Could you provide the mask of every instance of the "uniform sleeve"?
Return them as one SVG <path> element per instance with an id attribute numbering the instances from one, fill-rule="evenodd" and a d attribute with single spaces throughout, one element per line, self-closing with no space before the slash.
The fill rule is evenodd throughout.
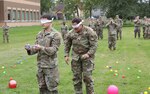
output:
<path id="1" fill-rule="evenodd" d="M 89 38 L 90 48 L 88 52 L 86 53 L 89 54 L 91 56 L 95 54 L 97 47 L 98 43 L 97 45 L 98 39 L 98 38 L 95 32 L 93 31 L 94 32 L 90 33 Z"/>
<path id="2" fill-rule="evenodd" d="M 55 33 L 52 40 L 50 47 L 44 47 L 43 45 L 41 51 L 47 54 L 47 55 L 51 55 L 50 56 L 55 54 L 55 52 L 56 54 L 61 43 L 61 35 L 59 33 Z"/>
<path id="3" fill-rule="evenodd" d="M 65 51 L 65 56 L 69 56 L 69 54 L 72 44 L 72 40 L 70 36 L 70 32 L 69 34 L 68 32 L 64 43 L 65 44 L 64 53 Z"/>

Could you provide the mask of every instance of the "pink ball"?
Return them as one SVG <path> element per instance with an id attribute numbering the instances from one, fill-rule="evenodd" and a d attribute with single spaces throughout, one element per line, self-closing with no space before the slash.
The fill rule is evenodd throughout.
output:
<path id="1" fill-rule="evenodd" d="M 119 94 L 119 92 L 118 87 L 114 85 L 110 85 L 107 90 L 107 94 Z"/>

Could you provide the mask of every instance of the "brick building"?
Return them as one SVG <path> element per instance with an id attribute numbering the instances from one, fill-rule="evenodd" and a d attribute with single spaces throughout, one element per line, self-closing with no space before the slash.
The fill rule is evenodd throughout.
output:
<path id="1" fill-rule="evenodd" d="M 39 24 L 40 12 L 40 0 L 0 0 L 0 26 L 2 26 L 4 22 L 8 22 L 6 23 L 10 26 L 24 26 L 39 25 L 40 23 Z"/>

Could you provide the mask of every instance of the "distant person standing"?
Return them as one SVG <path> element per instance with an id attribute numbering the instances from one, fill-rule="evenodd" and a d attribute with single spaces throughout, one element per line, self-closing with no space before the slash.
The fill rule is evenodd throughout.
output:
<path id="1" fill-rule="evenodd" d="M 106 25 L 106 26 L 108 29 L 108 48 L 111 50 L 116 50 L 116 29 L 118 25 L 116 24 L 112 18 L 110 18 L 110 20 Z"/>
<path id="2" fill-rule="evenodd" d="M 116 15 L 115 24 L 116 22 L 118 24 L 117 29 L 117 41 L 120 37 L 120 41 L 122 38 L 122 29 L 123 23 L 122 19 L 119 18 L 119 15 Z"/>
<path id="3" fill-rule="evenodd" d="M 5 22 L 3 26 L 2 25 L 3 31 L 3 43 L 5 43 L 6 39 L 8 44 L 9 42 L 9 27 L 6 22 Z"/>
<path id="4" fill-rule="evenodd" d="M 61 31 L 61 33 L 63 40 L 65 39 L 66 35 L 68 32 L 68 25 L 67 27 L 66 22 L 62 22 Z"/>
<path id="5" fill-rule="evenodd" d="M 93 17 L 89 18 L 89 25 L 87 25 L 95 31 L 96 30 L 94 25 L 95 23 L 95 19 L 96 18 Z"/>
<path id="6" fill-rule="evenodd" d="M 139 16 L 137 16 L 133 22 L 134 22 L 135 25 L 134 34 L 135 39 L 138 33 L 138 38 L 140 38 L 140 32 L 141 32 L 140 28 L 141 22 Z"/>
<path id="7" fill-rule="evenodd" d="M 102 17 L 99 17 L 99 20 L 98 18 L 95 24 L 95 28 L 98 38 L 99 39 L 103 39 L 103 32 L 104 20 L 103 22 Z"/>
<path id="8" fill-rule="evenodd" d="M 143 32 L 143 38 L 146 30 L 147 24 L 147 17 L 145 15 L 144 18 L 142 22 Z"/>

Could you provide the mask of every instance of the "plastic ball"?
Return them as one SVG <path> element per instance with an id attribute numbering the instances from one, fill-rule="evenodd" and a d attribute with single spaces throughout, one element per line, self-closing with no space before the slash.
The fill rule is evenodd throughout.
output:
<path id="1" fill-rule="evenodd" d="M 13 80 L 12 76 L 11 78 L 10 76 L 10 80 Z"/>
<path id="2" fill-rule="evenodd" d="M 107 94 L 118 94 L 119 92 L 118 87 L 114 85 L 110 85 L 107 90 Z"/>
<path id="3" fill-rule="evenodd" d="M 125 75 L 122 75 L 122 78 L 125 78 Z"/>
<path id="4" fill-rule="evenodd" d="M 150 90 L 150 87 L 148 87 L 148 90 Z"/>
<path id="5" fill-rule="evenodd" d="M 17 87 L 17 82 L 14 80 L 10 80 L 9 84 L 9 88 L 13 88 L 12 89 Z"/>
<path id="6" fill-rule="evenodd" d="M 144 94 L 148 94 L 147 90 L 146 92 L 145 90 Z"/>

